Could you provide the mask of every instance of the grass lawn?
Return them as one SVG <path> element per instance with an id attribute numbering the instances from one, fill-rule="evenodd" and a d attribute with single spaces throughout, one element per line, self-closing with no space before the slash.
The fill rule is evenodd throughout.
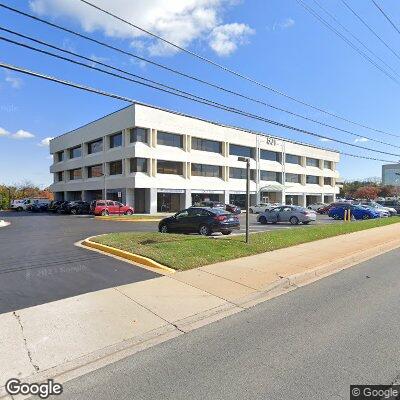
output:
<path id="1" fill-rule="evenodd" d="M 185 270 L 205 265 L 270 251 L 299 244 L 344 234 L 400 222 L 400 218 L 394 217 L 381 219 L 341 223 L 293 228 L 253 234 L 250 235 L 250 244 L 245 244 L 243 235 L 217 239 L 202 237 L 195 235 L 173 234 L 162 234 L 157 232 L 143 233 L 128 232 L 107 234 L 92 239 L 93 241 L 147 257 L 176 270 Z"/>

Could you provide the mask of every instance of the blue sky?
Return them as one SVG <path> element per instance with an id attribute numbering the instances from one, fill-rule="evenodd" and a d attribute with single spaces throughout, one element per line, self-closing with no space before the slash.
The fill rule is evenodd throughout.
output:
<path id="1" fill-rule="evenodd" d="M 108 9 L 178 43 L 187 48 L 298 98 L 361 123 L 400 135 L 398 110 L 400 86 L 376 69 L 301 7 L 296 0 L 168 0 L 137 0 L 133 10 L 131 0 L 92 0 Z M 46 138 L 56 136 L 125 106 L 124 102 L 102 97 L 0 69 L 0 182 L 9 184 L 29 180 L 41 186 L 50 185 L 52 178 L 49 171 L 50 161 Z M 176 52 L 139 34 L 123 24 L 103 15 L 76 0 L 43 0 L 21 1 L 1 0 L 6 4 L 48 19 L 154 60 L 275 105 L 354 132 L 399 145 L 399 139 L 356 127 L 295 103 L 256 86 L 227 74 L 188 55 Z M 0 41 L 1 60 L 6 62 L 130 97 L 144 102 L 232 125 L 237 125 L 316 145 L 333 148 L 351 153 L 397 161 L 400 157 L 387 156 L 330 142 L 322 142 L 316 138 L 231 114 L 133 84 L 20 48 Z M 237 98 L 137 61 L 0 8 L 3 26 L 147 77 L 282 122 L 354 143 L 354 137 Z M 400 73 L 400 61 L 364 28 L 339 0 L 320 2 L 343 24 L 362 40 L 394 69 Z M 346 0 L 400 55 L 400 37 L 369 0 Z M 342 178 L 379 177 L 382 163 L 343 156 L 339 168 Z M 386 0 L 379 2 L 396 23 L 400 24 L 400 16 L 395 0 Z M 400 150 L 368 141 L 356 143 L 398 154 Z M 306 0 L 307 4 L 318 9 L 313 0 Z"/>

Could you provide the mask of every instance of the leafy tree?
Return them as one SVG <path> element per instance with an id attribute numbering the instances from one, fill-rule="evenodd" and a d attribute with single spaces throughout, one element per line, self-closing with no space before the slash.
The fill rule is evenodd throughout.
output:
<path id="1" fill-rule="evenodd" d="M 381 190 L 382 189 L 376 186 L 364 186 L 357 189 L 354 194 L 354 197 L 358 199 L 364 199 L 371 200 L 376 199 L 379 195 L 379 194 Z"/>

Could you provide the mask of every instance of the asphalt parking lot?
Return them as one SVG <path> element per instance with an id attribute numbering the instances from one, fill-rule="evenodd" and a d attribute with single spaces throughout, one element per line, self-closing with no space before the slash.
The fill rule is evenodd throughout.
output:
<path id="1" fill-rule="evenodd" d="M 157 230 L 157 222 L 113 222 L 99 220 L 89 216 L 58 215 L 43 213 L 38 214 L 23 212 L 0 212 L 0 218 L 11 222 L 10 226 L 0 229 L 0 313 L 7 312 L 107 288 L 153 278 L 158 275 L 141 268 L 89 250 L 75 246 L 74 243 L 87 237 L 104 233 L 123 231 L 136 231 L 140 232 Z M 299 227 L 288 224 L 262 225 L 256 222 L 256 214 L 251 214 L 250 219 L 250 229 L 251 233 L 281 229 L 295 229 Z M 240 215 L 241 229 L 234 234 L 245 233 L 245 214 Z M 333 221 L 325 216 L 318 216 L 318 224 L 330 223 Z"/>

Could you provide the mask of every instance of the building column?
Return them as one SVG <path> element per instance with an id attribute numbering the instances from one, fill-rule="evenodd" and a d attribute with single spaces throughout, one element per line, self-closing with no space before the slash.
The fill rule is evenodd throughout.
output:
<path id="1" fill-rule="evenodd" d="M 86 190 L 82 190 L 81 197 L 82 201 L 88 201 L 88 195 Z"/>
<path id="2" fill-rule="evenodd" d="M 145 212 L 151 214 L 155 214 L 157 211 L 157 188 L 151 188 L 149 189 L 145 189 Z"/>
<path id="3" fill-rule="evenodd" d="M 298 196 L 300 197 L 299 205 L 303 207 L 306 207 L 306 194 L 304 193 Z"/>
<path id="4" fill-rule="evenodd" d="M 126 188 L 126 205 L 130 206 L 134 208 L 135 204 L 134 203 L 134 189 L 132 188 Z"/>
<path id="5" fill-rule="evenodd" d="M 224 202 L 225 204 L 229 204 L 229 198 L 230 192 L 228 191 L 224 191 L 224 196 L 223 194 L 224 198 Z"/>
<path id="6" fill-rule="evenodd" d="M 186 189 L 184 195 L 183 193 L 184 199 L 183 204 L 183 208 L 188 208 L 192 206 L 192 200 L 191 191 L 190 189 Z"/>
<path id="7" fill-rule="evenodd" d="M 325 197 L 323 192 L 321 195 L 321 203 L 325 203 Z"/>

